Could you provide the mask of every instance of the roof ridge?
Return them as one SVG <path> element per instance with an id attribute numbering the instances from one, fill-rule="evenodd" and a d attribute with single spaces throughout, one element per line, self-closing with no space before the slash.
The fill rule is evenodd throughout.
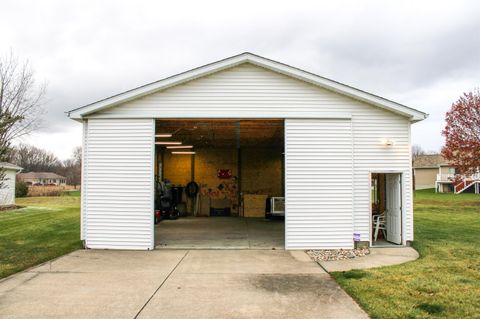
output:
<path id="1" fill-rule="evenodd" d="M 295 78 L 345 96 L 394 112 L 409 118 L 413 122 L 425 119 L 428 115 L 426 113 L 382 97 L 339 82 L 287 64 L 269 59 L 249 52 L 239 54 L 197 67 L 174 75 L 149 83 L 74 109 L 67 112 L 67 115 L 73 119 L 80 120 L 85 116 L 122 103 L 132 100 L 178 85 L 230 68 L 246 63 L 250 63 L 290 77 Z"/>

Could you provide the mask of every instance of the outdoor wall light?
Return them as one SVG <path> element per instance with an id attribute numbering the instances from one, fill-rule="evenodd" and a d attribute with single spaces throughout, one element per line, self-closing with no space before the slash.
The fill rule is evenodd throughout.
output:
<path id="1" fill-rule="evenodd" d="M 382 139 L 382 144 L 386 146 L 393 146 L 395 143 L 395 141 L 391 139 Z"/>

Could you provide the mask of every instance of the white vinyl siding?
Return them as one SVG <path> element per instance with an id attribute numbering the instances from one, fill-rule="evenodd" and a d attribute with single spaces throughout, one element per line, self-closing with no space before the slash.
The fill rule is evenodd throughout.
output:
<path id="1" fill-rule="evenodd" d="M 354 210 L 355 214 L 354 233 L 361 233 L 361 240 L 366 242 L 370 239 L 367 235 L 370 228 L 370 215 L 366 213 L 370 211 L 370 173 L 381 172 L 381 173 L 394 172 L 402 173 L 403 179 L 402 192 L 404 207 L 402 207 L 404 240 L 413 240 L 411 196 L 412 192 L 411 179 L 410 142 L 409 137 L 410 123 L 400 117 L 393 116 L 386 112 L 377 112 L 373 111 L 366 113 L 359 112 L 352 117 L 353 125 L 354 160 Z M 383 138 L 394 140 L 394 146 L 387 146 L 382 143 Z"/>
<path id="2" fill-rule="evenodd" d="M 353 228 L 352 145 L 351 120 L 320 119 L 316 120 L 301 120 L 289 119 L 285 121 L 286 214 L 285 244 L 287 249 L 326 249 L 353 248 Z"/>
<path id="3" fill-rule="evenodd" d="M 4 171 L 5 177 L 4 175 L 3 185 L 1 189 L 0 187 L 0 206 L 4 206 L 13 205 L 15 204 L 15 191 L 16 175 L 17 171 L 15 170 L 6 168 Z"/>
<path id="4" fill-rule="evenodd" d="M 85 176 L 86 181 L 83 212 L 86 218 L 84 235 L 87 248 L 130 249 L 153 249 L 153 175 L 154 141 L 154 121 L 150 119 L 90 119 L 88 123 L 87 132 Z"/>
<path id="5" fill-rule="evenodd" d="M 323 118 L 322 113 L 342 114 L 351 116 L 353 145 L 353 191 L 354 233 L 360 233 L 362 241 L 368 241 L 370 237 L 369 177 L 371 172 L 390 171 L 402 171 L 404 180 L 403 193 L 405 202 L 403 207 L 405 240 L 413 240 L 413 223 L 409 139 L 410 123 L 408 118 L 327 90 L 305 82 L 247 63 L 201 78 L 92 114 L 89 118 L 247 118 L 311 118 L 318 114 L 317 118 Z M 382 139 L 391 139 L 396 143 L 389 147 L 382 145 Z M 336 172 L 332 168 L 332 176 Z"/>

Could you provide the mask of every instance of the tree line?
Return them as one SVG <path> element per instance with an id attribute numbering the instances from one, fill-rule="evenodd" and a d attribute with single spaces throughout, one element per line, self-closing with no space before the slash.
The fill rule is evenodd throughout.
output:
<path id="1" fill-rule="evenodd" d="M 19 145 L 11 148 L 9 162 L 19 166 L 23 168 L 23 172 L 52 172 L 60 175 L 66 177 L 67 184 L 72 185 L 80 185 L 81 181 L 82 149 L 80 146 L 75 148 L 69 158 L 65 160 L 61 160 L 51 152 L 28 144 L 19 144 Z"/>

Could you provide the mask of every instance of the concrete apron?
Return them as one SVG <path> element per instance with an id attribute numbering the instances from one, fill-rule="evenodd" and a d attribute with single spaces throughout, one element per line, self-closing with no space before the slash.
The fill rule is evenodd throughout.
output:
<path id="1" fill-rule="evenodd" d="M 155 228 L 155 237 L 156 249 L 227 249 L 284 249 L 284 222 L 281 220 L 266 220 L 262 218 L 218 217 L 187 217 L 172 221 L 166 220 L 159 223 Z"/>
<path id="2" fill-rule="evenodd" d="M 119 251 L 79 250 L 63 257 L 0 281 L 0 317 L 7 318 L 260 318 L 369 318 L 338 284 L 302 251 L 242 250 L 191 250 Z"/>

